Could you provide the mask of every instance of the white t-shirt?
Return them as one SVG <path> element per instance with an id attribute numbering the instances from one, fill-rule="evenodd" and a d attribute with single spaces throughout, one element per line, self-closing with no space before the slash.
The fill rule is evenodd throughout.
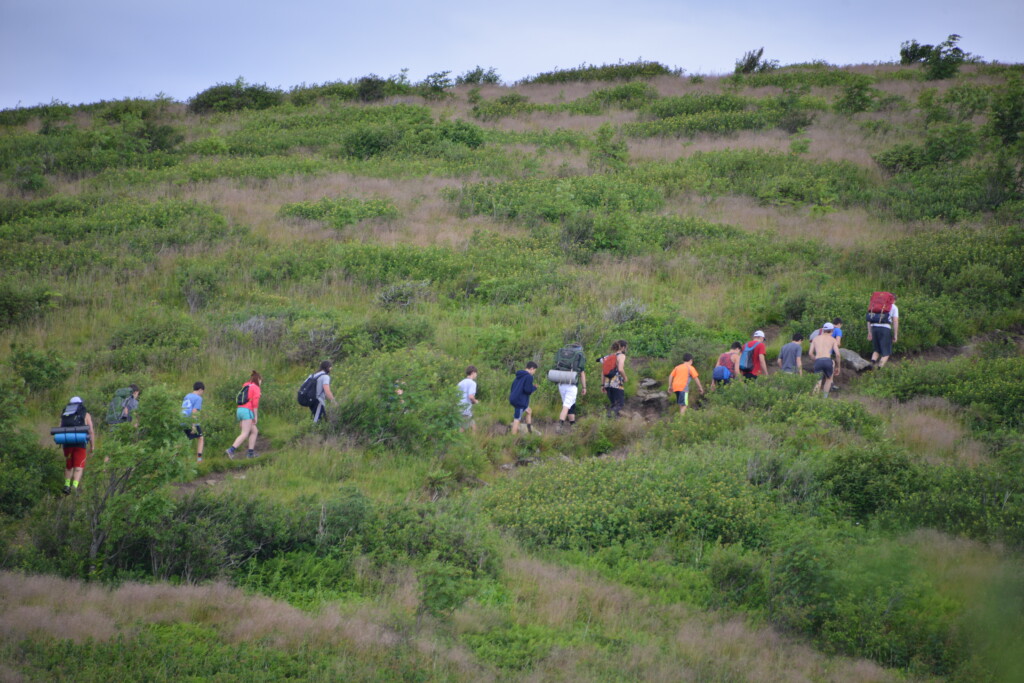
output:
<path id="1" fill-rule="evenodd" d="M 324 387 L 330 385 L 330 375 L 320 370 L 320 374 L 317 378 L 317 388 L 316 397 L 321 402 L 325 402 L 326 395 Z"/>
<path id="2" fill-rule="evenodd" d="M 890 314 L 890 320 L 898 319 L 899 315 L 897 306 L 894 302 L 891 307 Z M 871 326 L 882 327 L 891 329 L 891 324 L 880 324 L 872 323 Z"/>
<path id="3" fill-rule="evenodd" d="M 463 413 L 466 416 L 472 416 L 472 403 L 469 397 L 475 395 L 477 391 L 477 385 L 476 381 L 468 377 L 458 383 L 458 388 L 462 395 L 459 405 L 467 406 Z"/>

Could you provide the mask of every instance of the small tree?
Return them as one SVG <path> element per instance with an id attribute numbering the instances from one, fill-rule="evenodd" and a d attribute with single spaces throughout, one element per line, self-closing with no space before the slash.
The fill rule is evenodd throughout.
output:
<path id="1" fill-rule="evenodd" d="M 924 61 L 934 48 L 932 45 L 924 45 L 920 44 L 915 40 L 910 40 L 901 44 L 900 54 L 901 60 L 901 64 L 908 65 Z"/>
<path id="2" fill-rule="evenodd" d="M 455 85 L 462 85 L 467 84 L 472 85 L 495 84 L 500 84 L 500 77 L 495 68 L 491 67 L 485 70 L 479 65 L 472 69 L 455 78 Z"/>
<path id="3" fill-rule="evenodd" d="M 764 47 L 762 47 L 757 50 L 752 50 L 745 53 L 742 58 L 736 60 L 735 74 L 746 74 L 767 72 L 778 68 L 779 64 L 778 60 L 763 60 Z"/>
<path id="4" fill-rule="evenodd" d="M 962 50 L 956 45 L 962 36 L 951 34 L 947 40 L 932 48 L 924 59 L 926 80 L 937 80 L 949 78 L 957 74 L 962 63 L 964 63 L 970 55 Z"/>
<path id="5" fill-rule="evenodd" d="M 606 123 L 599 127 L 595 135 L 594 143 L 588 161 L 588 167 L 599 172 L 613 172 L 623 170 L 628 165 L 628 151 L 626 143 L 622 138 L 616 138 L 614 127 Z"/>

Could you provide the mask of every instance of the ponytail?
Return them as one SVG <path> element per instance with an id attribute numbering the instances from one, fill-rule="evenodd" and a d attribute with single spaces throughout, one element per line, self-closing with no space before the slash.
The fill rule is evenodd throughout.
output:
<path id="1" fill-rule="evenodd" d="M 254 370 L 253 370 L 250 377 L 249 382 L 257 385 L 261 385 L 262 377 L 260 373 Z"/>

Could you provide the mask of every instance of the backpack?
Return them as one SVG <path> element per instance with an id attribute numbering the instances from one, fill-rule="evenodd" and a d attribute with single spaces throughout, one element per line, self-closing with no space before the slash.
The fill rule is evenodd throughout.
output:
<path id="1" fill-rule="evenodd" d="M 60 424 L 61 427 L 80 427 L 85 426 L 85 417 L 87 412 L 83 403 L 69 403 L 62 412 Z"/>
<path id="2" fill-rule="evenodd" d="M 891 310 L 896 298 L 892 293 L 883 291 L 872 292 L 866 317 L 867 322 L 873 324 L 890 324 L 891 320 Z"/>
<path id="3" fill-rule="evenodd" d="M 125 423 L 128 419 L 122 416 L 125 401 L 131 396 L 132 392 L 130 387 L 116 389 L 114 396 L 108 405 L 105 422 L 111 425 Z"/>
<path id="4" fill-rule="evenodd" d="M 309 375 L 300 387 L 297 394 L 297 401 L 300 406 L 309 407 L 316 405 L 317 401 L 317 391 L 318 379 L 322 371 Z"/>
<path id="5" fill-rule="evenodd" d="M 583 350 L 577 346 L 567 346 L 562 348 L 556 353 L 554 370 L 565 371 L 582 372 L 584 365 Z"/>
<path id="6" fill-rule="evenodd" d="M 742 349 L 739 361 L 739 367 L 741 371 L 748 372 L 753 370 L 754 366 L 753 350 L 761 343 L 756 341 L 750 341 Z"/>
<path id="7" fill-rule="evenodd" d="M 241 406 L 249 402 L 249 390 L 250 384 L 246 383 L 242 388 L 238 394 L 236 398 L 236 404 Z"/>
<path id="8" fill-rule="evenodd" d="M 618 373 L 617 352 L 603 357 L 601 360 L 602 366 L 602 372 L 603 376 L 609 379 L 614 378 Z"/>

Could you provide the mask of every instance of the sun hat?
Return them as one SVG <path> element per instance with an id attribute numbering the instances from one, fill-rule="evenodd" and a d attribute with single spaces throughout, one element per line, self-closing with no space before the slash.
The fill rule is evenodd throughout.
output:
<path id="1" fill-rule="evenodd" d="M 830 322 L 825 322 L 822 328 L 822 329 L 826 331 L 829 331 L 834 330 L 834 324 Z"/>
<path id="2" fill-rule="evenodd" d="M 756 338 L 757 337 L 765 338 L 765 333 L 761 330 L 756 330 L 752 336 Z"/>
<path id="3" fill-rule="evenodd" d="M 80 397 L 76 396 L 70 399 L 69 403 L 73 404 L 76 403 L 83 403 L 83 401 Z"/>

